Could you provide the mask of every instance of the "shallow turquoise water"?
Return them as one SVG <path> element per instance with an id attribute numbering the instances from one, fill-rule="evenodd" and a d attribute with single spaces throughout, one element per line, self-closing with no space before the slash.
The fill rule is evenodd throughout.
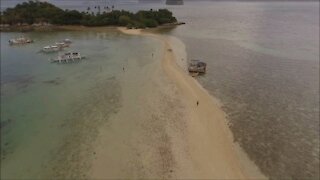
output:
<path id="1" fill-rule="evenodd" d="M 114 32 L 101 33 L 97 32 L 67 32 L 31 33 L 23 34 L 33 39 L 36 43 L 20 46 L 9 46 L 6 41 L 19 35 L 19 33 L 1 33 L 1 158 L 1 178 L 10 178 L 78 177 L 86 174 L 81 169 L 88 167 L 88 162 L 84 162 L 86 158 L 80 158 L 80 149 L 88 148 L 91 142 L 97 134 L 96 130 L 98 125 L 102 123 L 107 123 L 110 114 L 116 113 L 121 104 L 121 87 L 119 80 L 122 70 L 133 57 L 141 67 L 148 64 L 149 53 L 157 47 L 156 43 L 152 40 L 139 37 L 127 36 Z M 65 38 L 70 38 L 73 42 L 68 50 L 77 50 L 88 58 L 81 62 L 72 64 L 51 64 L 48 59 L 57 55 L 57 53 L 45 54 L 37 52 L 43 47 Z"/>

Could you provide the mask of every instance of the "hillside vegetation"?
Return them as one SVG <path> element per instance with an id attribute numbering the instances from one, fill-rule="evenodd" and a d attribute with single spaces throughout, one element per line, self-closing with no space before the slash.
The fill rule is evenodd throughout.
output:
<path id="1" fill-rule="evenodd" d="M 55 25 L 73 25 L 96 26 L 126 26 L 129 28 L 135 28 L 156 27 L 159 25 L 177 22 L 176 18 L 171 14 L 173 13 L 166 9 L 153 10 L 145 11 L 139 11 L 136 13 L 134 13 L 122 10 L 113 10 L 110 12 L 97 13 L 81 12 L 74 10 L 64 10 L 53 5 L 47 2 L 30 1 L 17 5 L 13 8 L 9 8 L 1 13 L 1 24 L 8 24 L 12 25 L 23 24 L 45 23 L 49 23 Z"/>

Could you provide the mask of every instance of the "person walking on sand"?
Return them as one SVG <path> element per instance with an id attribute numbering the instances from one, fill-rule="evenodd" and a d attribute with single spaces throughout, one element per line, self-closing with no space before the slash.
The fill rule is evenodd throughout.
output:
<path id="1" fill-rule="evenodd" d="M 123 71 L 124 73 L 125 69 L 123 66 Z"/>
<path id="2" fill-rule="evenodd" d="M 197 101 L 197 107 L 199 105 L 199 101 Z"/>
<path id="3" fill-rule="evenodd" d="M 152 58 L 154 56 L 153 52 L 152 54 Z"/>

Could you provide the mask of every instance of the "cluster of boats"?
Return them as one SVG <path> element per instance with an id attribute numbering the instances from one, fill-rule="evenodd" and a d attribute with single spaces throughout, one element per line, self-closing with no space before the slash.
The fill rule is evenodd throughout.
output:
<path id="1" fill-rule="evenodd" d="M 78 52 L 70 52 L 72 51 L 61 54 L 58 55 L 57 58 L 51 59 L 51 62 L 58 63 L 68 63 L 77 62 L 85 58 L 85 56 L 83 56 Z M 201 61 L 202 60 L 191 60 L 188 66 L 188 69 L 189 73 L 193 76 L 197 76 L 197 75 L 206 73 L 206 63 Z M 55 45 L 52 45 L 46 46 L 42 48 L 42 52 L 48 53 L 61 51 L 62 50 L 67 47 L 69 47 L 72 42 L 70 39 L 64 39 L 64 40 L 60 42 L 56 42 Z M 23 37 L 19 37 L 21 38 L 11 39 L 9 40 L 9 44 L 11 45 L 32 43 L 34 41 L 33 40 Z"/>
<path id="2" fill-rule="evenodd" d="M 76 62 L 85 58 L 85 56 L 82 56 L 79 52 L 75 52 L 69 51 L 58 55 L 56 58 L 52 59 L 50 59 L 51 62 L 58 63 L 69 63 Z M 63 41 L 59 42 L 57 42 L 53 45 L 49 45 L 42 48 L 41 52 L 47 53 L 58 52 L 64 50 L 64 48 L 70 47 L 70 44 L 73 42 L 69 39 L 64 39 Z M 28 38 L 22 37 L 18 37 L 20 38 L 11 39 L 9 40 L 9 44 L 12 45 L 19 45 L 26 44 L 34 42 L 34 41 Z"/>

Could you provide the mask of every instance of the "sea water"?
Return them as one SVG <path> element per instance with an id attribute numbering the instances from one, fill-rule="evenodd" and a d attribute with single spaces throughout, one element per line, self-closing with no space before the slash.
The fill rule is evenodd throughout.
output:
<path id="1" fill-rule="evenodd" d="M 310 178 L 319 179 L 319 2 L 192 2 L 186 1 L 184 6 L 173 6 L 171 9 L 180 21 L 186 22 L 186 24 L 175 29 L 170 34 L 178 37 L 186 44 L 188 59 L 201 59 L 207 63 L 207 74 L 196 78 L 210 93 L 221 100 L 223 109 L 228 115 L 228 120 L 236 142 L 240 144 L 250 157 L 268 177 L 279 179 L 283 178 L 302 179 Z"/>
<path id="2" fill-rule="evenodd" d="M 121 107 L 122 97 L 119 77 L 130 62 L 134 60 L 142 67 L 150 62 L 150 53 L 158 46 L 153 40 L 136 36 L 127 36 L 115 31 L 105 32 L 84 31 L 38 32 L 22 33 L 27 37 L 33 39 L 34 43 L 25 45 L 9 46 L 8 40 L 23 35 L 18 33 L 1 33 L 1 178 L 32 178 L 65 177 L 74 178 L 85 177 L 90 163 L 88 154 L 83 153 L 90 150 L 90 145 L 97 136 L 99 126 L 108 122 L 108 117 L 116 112 Z M 50 63 L 49 59 L 57 57 L 58 53 L 40 53 L 42 47 L 53 44 L 66 38 L 73 40 L 70 47 L 61 52 L 78 51 L 87 58 L 77 63 L 63 64 Z"/>

